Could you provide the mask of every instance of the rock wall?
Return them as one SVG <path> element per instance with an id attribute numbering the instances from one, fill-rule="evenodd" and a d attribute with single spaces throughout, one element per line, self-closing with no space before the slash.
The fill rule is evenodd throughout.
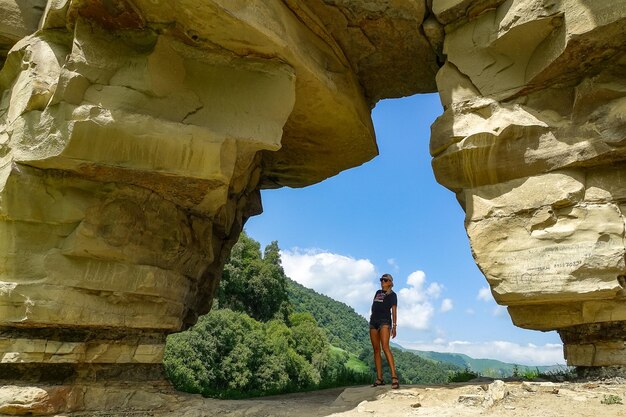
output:
<path id="1" fill-rule="evenodd" d="M 626 365 L 625 223 L 626 127 L 626 1 L 555 1 L 521 0 L 492 2 L 434 1 L 433 8 L 446 30 L 444 49 L 447 59 L 436 78 L 445 112 L 432 126 L 431 149 L 436 180 L 455 192 L 466 212 L 466 227 L 476 262 L 487 279 L 497 302 L 507 306 L 513 322 L 522 328 L 560 331 L 568 364 L 584 367 Z"/>

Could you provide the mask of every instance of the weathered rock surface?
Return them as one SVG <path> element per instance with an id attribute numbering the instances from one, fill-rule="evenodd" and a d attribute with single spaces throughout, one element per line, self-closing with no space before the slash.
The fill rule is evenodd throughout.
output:
<path id="1" fill-rule="evenodd" d="M 75 0 L 23 1 L 0 0 L 0 45 L 3 63 L 0 79 L 0 381 L 40 384 L 44 381 L 78 388 L 85 382 L 161 380 L 164 337 L 194 323 L 198 315 L 208 311 L 226 258 L 247 217 L 261 212 L 260 187 L 307 186 L 371 159 L 378 153 L 369 110 L 378 99 L 434 90 L 437 69 L 436 24 L 428 39 L 419 29 L 427 14 L 425 3 L 400 0 L 373 2 L 337 1 L 233 1 Z M 56 400 L 26 388 L 20 395 L 39 413 Z M 95 395 L 83 401 L 93 404 Z M 66 409 L 84 406 L 71 403 Z"/>
<path id="2" fill-rule="evenodd" d="M 489 282 L 496 301 L 508 307 L 514 323 L 525 328 L 543 330 L 558 329 L 564 342 L 568 364 L 589 367 L 626 364 L 625 230 L 624 226 L 626 131 L 626 2 L 598 2 L 520 0 L 499 2 L 434 1 L 433 10 L 446 28 L 444 51 L 448 59 L 436 77 L 445 112 L 432 126 L 431 151 L 437 181 L 456 192 L 466 212 L 466 226 L 476 261 Z"/>
<path id="3" fill-rule="evenodd" d="M 37 30 L 39 22 L 43 14 L 46 4 L 46 0 L 0 0 L 0 40 L 0 69 L 3 65 L 9 50 L 22 38 L 31 34 Z"/>

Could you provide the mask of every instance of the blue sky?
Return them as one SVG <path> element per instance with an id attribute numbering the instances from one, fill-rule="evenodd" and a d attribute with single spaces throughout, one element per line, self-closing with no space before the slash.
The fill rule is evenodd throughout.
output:
<path id="1" fill-rule="evenodd" d="M 429 151 L 430 125 L 443 111 L 437 94 L 429 94 L 379 102 L 372 113 L 380 155 L 371 161 L 312 186 L 299 189 L 284 188 L 262 191 L 264 213 L 249 220 L 245 227 L 246 233 L 264 246 L 277 239 L 281 251 L 283 266 L 288 276 L 306 286 L 352 306 L 362 315 L 368 316 L 372 298 L 381 274 L 387 272 L 394 276 L 394 288 L 399 298 L 398 343 L 407 348 L 464 353 L 476 358 L 489 358 L 529 365 L 552 365 L 564 362 L 561 342 L 556 332 L 541 332 L 515 328 L 505 308 L 497 305 L 492 297 L 485 279 L 473 261 L 463 222 L 464 214 L 453 193 L 437 183 L 432 172 Z"/>

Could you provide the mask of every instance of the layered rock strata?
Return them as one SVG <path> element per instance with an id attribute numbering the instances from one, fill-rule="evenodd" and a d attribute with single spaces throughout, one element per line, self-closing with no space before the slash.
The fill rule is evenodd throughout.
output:
<path id="1" fill-rule="evenodd" d="M 11 44 L 0 77 L 0 380 L 64 383 L 115 380 L 159 380 L 165 335 L 184 329 L 209 310 L 224 262 L 247 217 L 261 212 L 260 187 L 306 186 L 371 159 L 378 152 L 370 117 L 371 106 L 380 98 L 433 90 L 438 55 L 419 29 L 427 11 L 424 4 L 392 0 L 370 3 L 342 1 L 270 1 L 50 0 L 46 3 L 1 0 L 0 42 Z"/>
<path id="2" fill-rule="evenodd" d="M 604 2 L 522 0 L 482 2 L 434 1 L 433 8 L 446 30 L 444 49 L 447 59 L 436 78 L 445 113 L 432 125 L 431 150 L 436 180 L 455 192 L 466 212 L 466 228 L 477 264 L 486 277 L 497 302 L 507 306 L 513 322 L 522 328 L 560 331 L 568 364 L 584 367 L 626 365 L 626 265 L 625 260 L 626 150 L 626 1 Z"/>

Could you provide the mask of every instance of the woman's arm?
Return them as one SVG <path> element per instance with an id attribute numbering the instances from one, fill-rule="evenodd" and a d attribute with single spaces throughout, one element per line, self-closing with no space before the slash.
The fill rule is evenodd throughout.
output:
<path id="1" fill-rule="evenodd" d="M 391 334 L 392 338 L 395 338 L 396 336 L 397 316 L 397 305 L 393 305 L 392 308 L 392 329 Z"/>

